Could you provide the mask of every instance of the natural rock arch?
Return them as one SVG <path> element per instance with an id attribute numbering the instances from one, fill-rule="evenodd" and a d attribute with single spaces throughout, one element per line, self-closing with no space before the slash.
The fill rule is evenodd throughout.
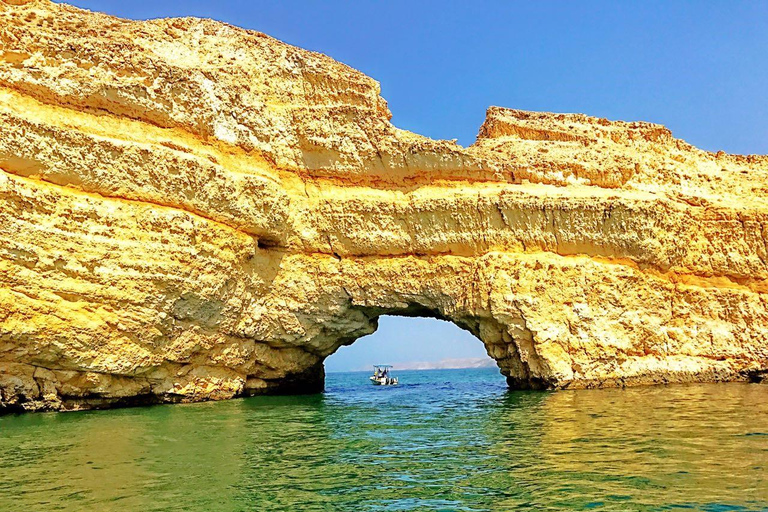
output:
<path id="1" fill-rule="evenodd" d="M 348 338 L 339 338 L 340 344 L 335 348 L 333 353 L 327 356 L 324 361 L 333 356 L 343 347 L 352 345 L 362 338 L 366 338 L 380 331 L 380 321 L 382 317 L 412 318 L 422 320 L 427 319 L 449 323 L 452 328 L 468 332 L 475 342 L 483 346 L 487 355 L 497 363 L 497 367 L 501 368 L 499 359 L 508 359 L 507 354 L 500 351 L 499 344 L 488 344 L 483 339 L 483 335 L 488 339 L 493 339 L 486 330 L 481 333 L 480 325 L 482 321 L 475 319 L 455 319 L 444 316 L 439 311 L 414 302 L 404 307 L 393 309 L 371 308 L 362 308 L 362 312 L 369 320 L 367 328 L 362 329 L 362 333 L 356 333 Z M 420 340 L 414 337 L 409 328 L 409 324 L 405 324 L 402 332 L 391 333 L 409 340 L 417 346 Z M 516 383 L 510 378 L 509 383 L 516 387 L 535 387 L 535 383 L 531 382 L 526 384 Z M 434 347 L 434 339 L 429 346 L 439 351 L 433 356 L 441 358 L 440 347 Z M 444 340 L 448 343 L 456 340 Z M 494 352 L 497 358 L 492 358 Z"/>
<path id="2" fill-rule="evenodd" d="M 300 343 L 322 358 L 354 340 L 375 331 L 375 319 L 382 315 L 429 316 L 448 320 L 478 336 L 513 388 L 550 388 L 645 384 L 686 381 L 749 378 L 750 370 L 733 370 L 725 360 L 704 362 L 708 357 L 650 354 L 644 347 L 654 346 L 656 351 L 670 347 L 662 342 L 670 334 L 663 328 L 677 302 L 698 302 L 693 310 L 698 317 L 713 307 L 714 302 L 703 302 L 695 289 L 683 294 L 677 287 L 617 264 L 607 265 L 584 256 L 553 263 L 548 255 L 511 255 L 507 253 L 491 253 L 475 258 L 449 256 L 388 258 L 371 261 L 329 258 L 316 261 L 319 268 L 329 264 L 334 270 L 303 269 L 323 290 L 301 289 L 311 295 L 296 298 L 297 305 L 312 302 L 317 306 L 307 312 L 292 313 L 304 327 L 301 332 L 310 335 Z"/>
<path id="3" fill-rule="evenodd" d="M 514 387 L 576 387 L 706 380 L 759 379 L 768 369 L 768 158 L 699 151 L 655 124 L 615 122 L 576 114 L 535 113 L 491 107 L 472 147 L 432 140 L 394 127 L 376 81 L 325 56 L 295 48 L 258 33 L 207 20 L 185 19 L 127 21 L 41 0 L 0 2 L 0 409 L 38 410 L 97 407 L 133 403 L 209 400 L 260 393 L 316 391 L 322 384 L 322 360 L 340 346 L 370 331 L 377 315 L 420 312 L 446 318 L 477 333 Z"/>

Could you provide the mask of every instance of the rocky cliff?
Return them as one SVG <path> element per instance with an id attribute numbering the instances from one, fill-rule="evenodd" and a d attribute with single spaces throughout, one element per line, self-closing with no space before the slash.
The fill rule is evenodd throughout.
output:
<path id="1" fill-rule="evenodd" d="M 437 317 L 451 321 L 477 335 L 512 386 L 540 388 L 611 386 L 690 381 L 760 379 L 768 369 L 768 157 L 703 152 L 676 138 L 662 125 L 616 122 L 581 115 L 536 113 L 490 107 L 476 143 L 466 149 L 450 141 L 435 141 L 394 127 L 376 81 L 325 56 L 290 46 L 265 35 L 208 20 L 185 18 L 134 22 L 39 0 L 0 0 L 0 410 L 55 410 L 150 402 L 219 399 L 258 393 L 318 391 L 323 387 L 323 359 L 342 346 L 374 331 L 382 314 Z"/>

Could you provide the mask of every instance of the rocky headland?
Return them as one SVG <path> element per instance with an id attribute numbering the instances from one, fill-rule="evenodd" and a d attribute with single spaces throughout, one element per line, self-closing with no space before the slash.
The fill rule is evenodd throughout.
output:
<path id="1" fill-rule="evenodd" d="M 261 34 L 214 21 L 189 18 L 129 21 L 42 0 L 0 0 L 0 410 L 67 410 L 143 403 L 212 400 L 263 393 L 317 392 L 323 388 L 323 360 L 340 347 L 376 330 L 379 315 L 427 316 L 448 320 L 478 336 L 511 385 L 522 389 L 615 386 L 694 381 L 760 380 L 768 369 L 768 157 L 704 152 L 674 137 L 664 126 L 641 122 L 619 122 L 576 114 L 539 113 L 491 107 L 472 147 L 434 140 L 394 127 L 377 81 L 323 55 L 303 50 Z"/>

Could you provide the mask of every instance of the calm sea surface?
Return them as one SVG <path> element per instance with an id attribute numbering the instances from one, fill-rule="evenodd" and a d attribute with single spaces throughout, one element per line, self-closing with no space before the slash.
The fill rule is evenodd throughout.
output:
<path id="1" fill-rule="evenodd" d="M 61 414 L 35 414 L 0 417 L 0 511 L 265 511 L 558 510 L 662 511 L 684 509 L 710 511 L 768 510 L 768 386 L 753 384 L 718 384 L 555 392 L 508 392 L 497 370 L 399 371 L 400 387 L 373 387 L 364 373 L 329 374 L 326 394 L 300 397 L 261 397 L 224 402 Z"/>

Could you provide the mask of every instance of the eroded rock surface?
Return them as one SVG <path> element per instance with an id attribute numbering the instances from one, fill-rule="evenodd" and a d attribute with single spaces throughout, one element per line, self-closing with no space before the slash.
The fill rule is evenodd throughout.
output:
<path id="1" fill-rule="evenodd" d="M 150 402 L 219 399 L 265 392 L 308 392 L 323 388 L 323 360 L 341 346 L 375 330 L 381 314 L 430 316 L 449 320 L 477 335 L 513 386 L 554 388 L 608 386 L 689 381 L 760 379 L 768 369 L 768 157 L 703 152 L 676 138 L 661 125 L 609 121 L 582 115 L 535 113 L 491 107 L 475 144 L 467 148 L 394 128 L 376 81 L 325 56 L 295 48 L 264 35 L 208 20 L 185 18 L 134 22 L 44 1 L 0 1 L 0 410 L 55 410 Z"/>

